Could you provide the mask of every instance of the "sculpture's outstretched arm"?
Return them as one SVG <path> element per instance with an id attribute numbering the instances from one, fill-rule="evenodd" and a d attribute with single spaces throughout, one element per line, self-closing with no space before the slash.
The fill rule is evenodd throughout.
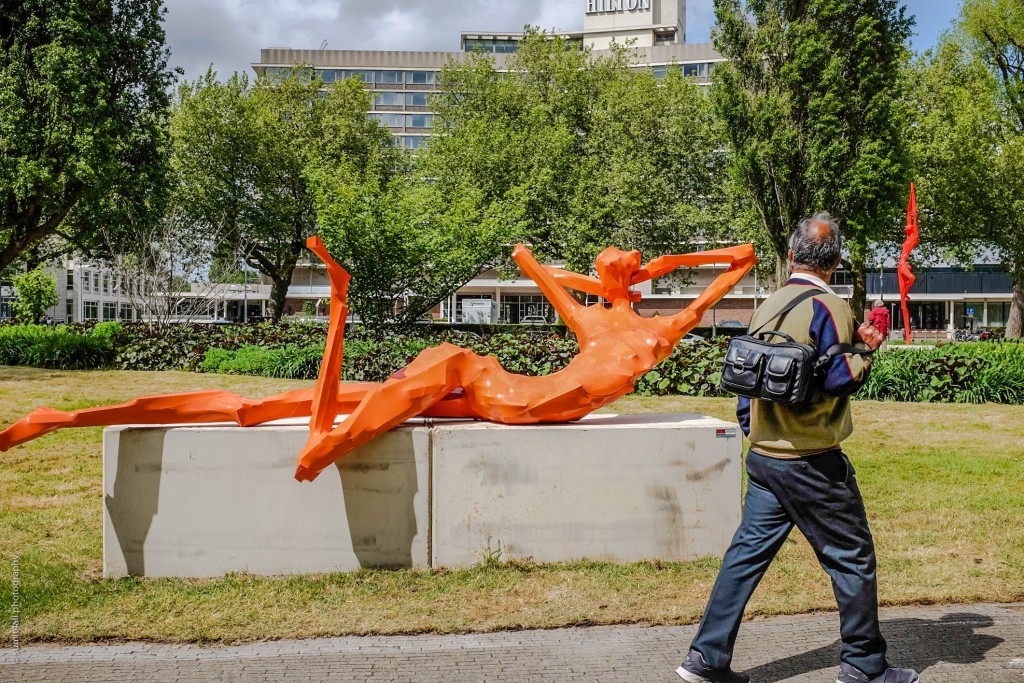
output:
<path id="1" fill-rule="evenodd" d="M 568 271 L 565 277 L 556 276 L 536 260 L 528 249 L 520 243 L 516 247 L 513 252 L 513 257 L 519 265 L 524 275 L 534 280 L 537 285 L 570 329 L 576 330 L 576 314 L 584 307 L 563 288 L 568 285 Z M 560 283 L 556 277 L 560 278 L 565 284 Z M 581 278 L 586 276 L 577 276 Z"/>
<path id="2" fill-rule="evenodd" d="M 307 247 L 322 260 L 326 267 L 331 286 L 331 303 L 329 313 L 329 325 L 326 346 L 314 392 L 309 428 L 311 441 L 330 432 L 338 412 L 338 388 L 342 371 L 344 339 L 344 328 L 348 314 L 347 293 L 350 275 L 331 257 L 321 239 L 314 236 L 307 239 Z"/>
<path id="3" fill-rule="evenodd" d="M 600 280 L 590 276 L 584 275 L 547 265 L 543 265 L 544 270 L 553 277 L 561 287 L 573 289 L 597 296 L 603 297 L 606 295 L 605 289 Z"/>
<path id="4" fill-rule="evenodd" d="M 699 265 L 716 264 L 727 264 L 734 267 L 741 266 L 746 259 L 752 259 L 750 266 L 757 263 L 751 243 L 728 248 L 680 255 L 667 255 L 655 258 L 649 262 L 631 278 L 631 284 L 636 284 L 659 277 L 682 267 L 694 267 Z M 744 272 L 749 269 L 749 265 Z"/>
<path id="5" fill-rule="evenodd" d="M 663 275 L 679 267 L 689 267 L 708 264 L 720 264 L 729 266 L 727 270 L 718 276 L 700 296 L 680 313 L 664 317 L 673 337 L 679 338 L 699 323 L 704 313 L 736 286 L 736 285 L 757 262 L 752 243 L 728 248 L 683 255 L 672 255 L 660 257 L 651 261 L 632 278 L 633 284 Z"/>

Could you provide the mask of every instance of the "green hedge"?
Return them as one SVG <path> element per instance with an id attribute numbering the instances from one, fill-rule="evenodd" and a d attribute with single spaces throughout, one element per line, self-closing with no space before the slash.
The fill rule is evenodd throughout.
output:
<path id="1" fill-rule="evenodd" d="M 877 354 L 867 384 L 857 393 L 856 398 L 871 400 L 918 402 L 1023 404 L 1024 400 L 1024 345 L 1014 342 L 950 343 L 931 349 L 896 348 Z"/>
<path id="2" fill-rule="evenodd" d="M 110 365 L 114 358 L 114 339 L 120 331 L 118 323 L 110 322 L 97 325 L 89 332 L 84 334 L 66 326 L 10 325 L 0 327 L 0 364 L 67 370 L 80 370 L 101 368 Z"/>
<path id="3" fill-rule="evenodd" d="M 92 369 L 108 367 L 136 370 L 184 370 L 313 380 L 318 373 L 326 339 L 325 324 L 241 325 L 178 325 L 167 331 L 147 325 L 122 325 L 112 322 L 86 326 L 0 326 L 0 364 L 62 369 Z M 871 377 L 855 398 L 888 401 L 1024 404 L 1024 345 L 1012 341 L 944 345 L 931 349 L 892 348 L 877 355 Z M 424 349 L 445 341 L 497 359 L 509 372 L 533 376 L 550 374 L 563 368 L 579 350 L 575 340 L 547 331 L 533 329 L 484 335 L 448 328 L 371 336 L 358 329 L 348 333 L 345 340 L 344 379 L 352 381 L 383 381 L 409 363 Z M 727 339 L 718 339 L 678 345 L 671 357 L 637 381 L 636 392 L 643 395 L 722 396 L 718 385 Z"/>

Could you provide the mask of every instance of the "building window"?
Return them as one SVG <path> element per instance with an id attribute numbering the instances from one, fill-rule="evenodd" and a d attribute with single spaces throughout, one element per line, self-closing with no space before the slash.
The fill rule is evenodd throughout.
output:
<path id="1" fill-rule="evenodd" d="M 131 305 L 126 303 L 120 303 L 120 312 L 119 319 L 122 321 L 131 321 L 133 318 L 133 310 Z"/>
<path id="2" fill-rule="evenodd" d="M 473 39 L 465 41 L 464 50 L 467 52 L 481 51 L 491 53 L 489 52 L 494 52 L 494 45 L 495 41 L 490 39 Z"/>
<path id="3" fill-rule="evenodd" d="M 427 106 L 427 102 L 428 94 L 424 92 L 410 92 L 405 94 L 405 106 L 416 106 L 423 107 Z"/>
<path id="4" fill-rule="evenodd" d="M 376 71 L 376 84 L 399 84 L 403 83 L 403 78 L 404 72 L 400 71 Z"/>
<path id="5" fill-rule="evenodd" d="M 384 113 L 375 113 L 370 113 L 370 116 L 377 119 L 383 125 L 389 127 L 402 127 L 404 122 L 404 115 L 400 114 Z"/>
<path id="6" fill-rule="evenodd" d="M 416 128 L 428 128 L 432 126 L 432 119 L 433 115 L 429 114 L 413 114 L 411 115 L 406 115 L 406 126 Z"/>
<path id="7" fill-rule="evenodd" d="M 375 93 L 376 104 L 380 106 L 402 106 L 405 102 L 405 93 L 385 91 L 383 92 Z"/>
<path id="8" fill-rule="evenodd" d="M 103 302 L 102 309 L 103 307 L 103 320 L 106 321 L 115 320 L 117 313 L 116 308 L 116 304 L 112 302 Z"/>
<path id="9" fill-rule="evenodd" d="M 1009 317 L 1011 307 L 1011 303 L 1007 302 L 988 302 L 988 326 L 991 327 L 1001 328 L 1006 327 L 1007 321 Z"/>
<path id="10" fill-rule="evenodd" d="M 984 302 L 976 301 L 978 302 L 958 302 L 954 304 L 954 314 L 953 324 L 955 328 L 965 328 L 973 330 L 983 325 L 984 316 Z M 911 307 L 911 314 L 912 321 L 914 321 L 913 310 Z"/>
<path id="11" fill-rule="evenodd" d="M 83 320 L 98 320 L 98 302 L 94 301 L 83 301 Z"/>
<path id="12" fill-rule="evenodd" d="M 653 66 L 652 71 L 655 78 L 660 79 L 664 78 L 667 74 L 668 66 L 666 65 Z"/>
<path id="13" fill-rule="evenodd" d="M 332 84 L 342 76 L 343 72 L 337 69 L 318 69 L 317 72 L 324 84 Z"/>
<path id="14" fill-rule="evenodd" d="M 429 85 L 433 85 L 435 82 L 435 73 L 431 71 L 407 71 L 405 74 L 406 84 Z"/>
<path id="15" fill-rule="evenodd" d="M 66 274 L 66 282 L 67 280 L 66 289 L 69 290 L 74 290 L 74 271 L 71 269 L 67 269 Z"/>
<path id="16" fill-rule="evenodd" d="M 93 284 L 92 291 L 98 293 L 100 290 L 100 276 L 98 273 L 94 273 L 92 278 Z"/>
<path id="17" fill-rule="evenodd" d="M 698 78 L 707 76 L 707 63 L 699 63 L 697 64 L 686 64 L 682 65 L 682 73 L 684 77 L 696 77 Z"/>
<path id="18" fill-rule="evenodd" d="M 420 135 L 402 136 L 402 148 L 415 150 L 426 147 L 429 137 Z"/>
<path id="19" fill-rule="evenodd" d="M 345 70 L 343 73 L 345 79 L 356 78 L 364 83 L 369 84 L 373 83 L 373 71 L 353 70 Z"/>
<path id="20" fill-rule="evenodd" d="M 109 294 L 110 290 L 110 275 L 104 274 L 102 278 L 103 288 L 103 294 Z"/>
<path id="21" fill-rule="evenodd" d="M 509 39 L 503 40 L 498 39 L 494 41 L 494 52 L 499 53 L 512 53 L 516 51 L 517 47 L 517 41 Z"/>
<path id="22" fill-rule="evenodd" d="M 940 302 L 917 303 L 909 302 L 908 307 L 910 315 L 912 329 L 923 330 L 936 330 L 943 329 L 946 325 L 945 308 L 947 304 Z M 902 312 L 899 306 L 893 306 L 892 317 L 894 329 L 899 329 L 903 327 Z"/>
<path id="23" fill-rule="evenodd" d="M 66 301 L 66 317 L 68 322 L 73 322 L 74 306 L 74 302 L 71 298 Z"/>
<path id="24" fill-rule="evenodd" d="M 662 33 L 656 33 L 655 40 L 655 45 L 674 44 L 676 41 L 675 36 L 675 32 L 666 32 Z"/>
<path id="25" fill-rule="evenodd" d="M 534 317 L 539 316 L 549 323 L 555 320 L 554 310 L 550 303 L 541 295 L 508 295 L 501 298 L 501 321 L 510 324 L 519 324 L 523 318 L 530 316 Z"/>

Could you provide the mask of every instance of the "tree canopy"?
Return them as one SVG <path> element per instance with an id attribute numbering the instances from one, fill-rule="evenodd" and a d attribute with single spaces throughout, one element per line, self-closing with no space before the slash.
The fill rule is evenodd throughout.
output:
<path id="1" fill-rule="evenodd" d="M 1003 0 L 974 0 L 965 3 L 958 27 L 943 36 L 937 48 L 914 63 L 911 75 L 915 86 L 911 100 L 914 123 L 909 133 L 921 196 L 922 238 L 961 258 L 970 259 L 978 249 L 995 249 L 1013 281 L 1013 300 L 1005 334 L 1009 337 L 1021 337 L 1024 314 L 1024 122 L 1021 98 L 1024 93 L 1024 8 Z"/>
<path id="2" fill-rule="evenodd" d="M 295 266 L 305 249 L 305 239 L 318 231 L 314 195 L 307 172 L 314 160 L 342 160 L 351 168 L 361 168 L 383 148 L 391 147 L 388 132 L 366 116 L 370 97 L 356 80 L 338 82 L 322 92 L 322 82 L 310 77 L 309 69 L 295 68 L 286 76 L 265 76 L 252 83 L 243 75 L 235 74 L 222 84 L 212 71 L 179 89 L 171 122 L 173 167 L 178 181 L 175 196 L 176 205 L 202 229 L 219 235 L 226 254 L 241 253 L 249 266 L 266 275 L 272 282 L 270 305 L 273 320 L 279 320 Z"/>
<path id="3" fill-rule="evenodd" d="M 14 276 L 10 278 L 17 294 L 17 298 L 13 304 L 15 318 L 21 323 L 36 323 L 46 310 L 60 303 L 60 299 L 56 290 L 56 279 L 41 268 L 37 268 Z"/>
<path id="4" fill-rule="evenodd" d="M 159 214 L 165 164 L 164 146 L 168 93 L 175 74 L 168 68 L 160 0 L 71 0 L 59 3 L 43 0 L 6 1 L 0 14 L 0 270 L 31 250 L 56 241 L 56 249 L 46 248 L 29 260 L 39 260 L 56 251 L 96 249 L 99 227 L 124 220 L 153 221 Z"/>
<path id="5" fill-rule="evenodd" d="M 800 220 L 817 211 L 828 210 L 839 221 L 845 237 L 849 268 L 855 277 L 853 310 L 863 309 L 865 301 L 864 275 L 869 244 L 872 240 L 897 239 L 900 208 L 905 205 L 908 180 L 904 132 L 902 67 L 912 24 L 898 0 L 809 0 L 797 3 L 778 0 L 714 0 L 718 27 L 713 38 L 718 51 L 729 60 L 715 69 L 712 96 L 730 149 L 729 168 L 777 254 L 777 277 L 784 278 L 788 236 Z"/>
<path id="6" fill-rule="evenodd" d="M 491 54 L 476 53 L 451 62 L 442 70 L 440 92 L 433 100 L 434 134 L 424 160 L 441 193 L 467 198 L 476 209 L 465 214 L 490 228 L 482 233 L 496 256 L 507 255 L 515 241 L 527 242 L 541 258 L 566 260 L 571 268 L 589 270 L 598 251 L 611 244 L 653 255 L 681 249 L 719 233 L 727 226 L 723 214 L 724 157 L 710 106 L 699 87 L 675 68 L 660 82 L 648 69 L 631 68 L 628 49 L 619 45 L 601 57 L 568 43 L 560 37 L 529 29 L 500 70 Z"/>

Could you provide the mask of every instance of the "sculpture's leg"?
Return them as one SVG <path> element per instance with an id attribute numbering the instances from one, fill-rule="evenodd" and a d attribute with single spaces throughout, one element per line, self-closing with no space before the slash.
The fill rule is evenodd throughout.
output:
<path id="1" fill-rule="evenodd" d="M 67 428 L 135 424 L 163 424 L 233 422 L 242 426 L 250 426 L 277 419 L 310 416 L 314 388 L 303 388 L 259 399 L 251 400 L 227 391 L 215 390 L 135 398 L 127 403 L 66 412 L 45 407 L 40 407 L 0 433 L 0 452 L 60 429 Z M 354 410 L 372 385 L 366 382 L 340 385 L 337 391 L 339 408 L 344 412 Z"/>
<path id="2" fill-rule="evenodd" d="M 326 467 L 365 443 L 412 417 L 422 414 L 458 387 L 463 387 L 481 372 L 478 357 L 468 350 L 446 343 L 439 346 L 425 350 L 403 370 L 382 384 L 372 386 L 356 409 L 338 426 L 323 434 L 312 433 L 309 440 L 299 456 L 295 477 L 298 481 L 312 480 Z"/>

